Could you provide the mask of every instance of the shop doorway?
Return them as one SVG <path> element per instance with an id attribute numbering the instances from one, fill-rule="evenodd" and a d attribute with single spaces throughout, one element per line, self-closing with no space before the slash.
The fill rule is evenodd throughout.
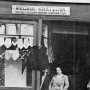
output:
<path id="1" fill-rule="evenodd" d="M 56 66 L 60 66 L 60 67 L 64 68 L 65 71 L 64 72 L 69 75 L 77 74 L 77 73 L 81 72 L 81 71 L 80 67 L 81 68 L 85 66 L 87 63 L 87 54 L 88 56 L 90 46 L 89 46 L 90 44 L 89 35 L 84 35 L 74 34 L 76 35 L 72 34 L 60 34 L 54 33 L 53 36 L 54 38 L 53 39 L 54 53 L 55 51 L 54 57 L 55 55 L 55 61 L 54 61 Z M 80 71 L 79 70 L 80 68 Z"/>
<path id="2" fill-rule="evenodd" d="M 57 33 L 53 33 L 53 48 L 55 60 L 53 63 L 53 66 L 56 66 L 52 68 L 56 68 L 57 66 L 61 67 L 62 70 L 64 74 L 68 75 L 69 76 L 74 76 L 75 80 L 74 82 L 73 82 L 75 86 L 74 89 L 74 90 L 78 90 L 78 88 L 86 88 L 89 78 L 89 73 L 88 62 L 87 64 L 89 56 L 90 55 L 88 55 L 90 51 L 89 52 L 90 48 L 90 37 L 89 35 L 77 34 L 69 34 Z M 70 86 L 71 88 L 71 85 Z"/>
<path id="3" fill-rule="evenodd" d="M 55 66 L 55 67 L 60 66 L 62 69 L 63 67 L 63 72 L 68 73 L 66 72 L 74 74 L 73 73 L 72 71 L 74 70 L 72 70 L 74 62 L 73 61 L 73 35 L 65 34 L 58 34 L 54 33 L 53 36 L 54 37 L 53 41 L 53 45 L 54 49 L 53 47 L 54 51 L 54 55 L 55 61 L 54 60 Z M 70 71 L 65 71 L 68 70 Z M 68 69 L 65 69 L 66 68 Z"/>

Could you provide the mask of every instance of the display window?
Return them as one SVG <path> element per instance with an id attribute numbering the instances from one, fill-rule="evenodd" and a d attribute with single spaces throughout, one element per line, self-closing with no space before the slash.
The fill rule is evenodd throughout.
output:
<path id="1" fill-rule="evenodd" d="M 26 21 L 22 22 L 23 21 L 19 22 L 20 21 L 10 22 L 6 21 L 6 22 L 3 23 L 2 21 L 0 24 L 1 24 L 0 27 L 0 86 L 9 87 L 31 87 L 32 89 L 32 85 L 34 81 L 35 80 L 32 80 L 34 76 L 32 72 L 33 72 L 32 69 L 28 69 L 28 67 L 26 66 L 22 66 L 25 64 L 25 61 L 24 61 L 27 54 L 30 49 L 29 48 L 33 46 L 34 44 L 35 46 L 36 28 L 36 23 L 34 22 L 24 22 Z M 22 68 L 24 67 L 24 69 Z"/>

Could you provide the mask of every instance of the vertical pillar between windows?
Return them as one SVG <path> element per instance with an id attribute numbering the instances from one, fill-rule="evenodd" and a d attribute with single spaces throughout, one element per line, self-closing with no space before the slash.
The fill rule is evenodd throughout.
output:
<path id="1" fill-rule="evenodd" d="M 42 19 L 39 19 L 38 23 L 37 36 L 37 45 L 40 46 L 41 46 L 41 41 L 42 29 Z M 40 90 L 40 70 L 36 70 L 36 90 Z"/>
<path id="2" fill-rule="evenodd" d="M 32 70 L 32 90 L 35 90 L 35 85 L 36 87 L 35 82 L 35 70 Z"/>
<path id="3" fill-rule="evenodd" d="M 38 26 L 38 46 L 42 45 L 41 44 L 41 40 L 42 32 L 42 19 L 39 19 Z"/>

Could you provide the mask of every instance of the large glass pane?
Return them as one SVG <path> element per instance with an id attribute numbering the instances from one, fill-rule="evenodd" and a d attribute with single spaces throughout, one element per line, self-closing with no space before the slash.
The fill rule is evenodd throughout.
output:
<path id="1" fill-rule="evenodd" d="M 29 24 L 21 24 L 21 35 L 33 35 L 34 31 L 34 26 Z"/>
<path id="2" fill-rule="evenodd" d="M 22 62 L 19 57 L 19 51 L 17 50 L 18 51 L 14 50 L 9 50 L 5 52 L 5 86 L 8 87 L 26 87 L 26 71 L 25 69 L 23 74 L 21 73 L 22 67 Z"/>
<path id="3" fill-rule="evenodd" d="M 25 64 L 24 60 L 26 60 L 25 58 L 30 49 L 33 45 L 34 37 L 34 25 L 32 24 L 17 24 L 19 23 L 14 24 L 10 23 L 10 24 L 8 23 L 6 24 L 2 24 L 0 27 L 0 34 L 5 34 L 0 36 L 0 43 L 1 41 L 0 46 L 0 86 L 13 87 L 32 87 L 32 69 L 31 69 L 26 66 L 25 67 L 23 71 L 23 65 Z"/>
<path id="4" fill-rule="evenodd" d="M 18 29 L 17 29 L 15 24 L 6 24 L 6 34 L 9 35 L 15 35 L 19 34 L 19 33 Z"/>

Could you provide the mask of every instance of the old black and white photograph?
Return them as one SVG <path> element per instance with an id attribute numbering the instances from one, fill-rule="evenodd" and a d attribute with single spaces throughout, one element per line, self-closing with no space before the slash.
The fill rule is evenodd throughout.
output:
<path id="1" fill-rule="evenodd" d="M 90 90 L 90 0 L 0 0 L 0 90 Z"/>

